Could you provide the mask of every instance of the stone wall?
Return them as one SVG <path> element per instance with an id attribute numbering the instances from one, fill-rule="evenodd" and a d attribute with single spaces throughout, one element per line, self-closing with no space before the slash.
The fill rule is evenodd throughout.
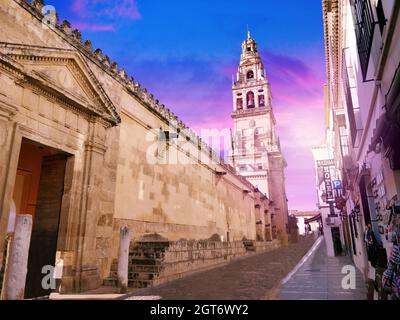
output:
<path id="1" fill-rule="evenodd" d="M 209 269 L 232 261 L 241 258 L 258 253 L 267 252 L 279 248 L 280 242 L 276 240 L 269 242 L 254 242 L 254 251 L 245 248 L 243 241 L 227 242 L 209 242 L 203 241 L 189 242 L 183 241 L 175 243 L 169 247 L 165 255 L 164 268 L 157 283 L 161 283 L 182 277 L 191 273 Z"/>
<path id="2" fill-rule="evenodd" d="M 132 242 L 130 247 L 128 273 L 128 281 L 129 287 L 142 288 L 154 286 L 186 276 L 196 272 L 203 271 L 223 265 L 237 259 L 243 258 L 247 256 L 269 251 L 274 250 L 280 247 L 280 242 L 276 240 L 269 242 L 243 241 L 225 242 L 213 241 L 209 240 L 191 241 L 184 240 L 173 242 L 165 240 L 144 241 Z M 117 284 L 117 275 L 118 259 L 115 259 L 111 268 L 110 277 L 105 280 L 104 284 L 114 286 Z"/>

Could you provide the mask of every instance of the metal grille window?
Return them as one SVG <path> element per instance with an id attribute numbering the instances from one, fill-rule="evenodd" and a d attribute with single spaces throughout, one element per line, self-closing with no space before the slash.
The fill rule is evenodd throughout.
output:
<path id="1" fill-rule="evenodd" d="M 381 34 L 383 34 L 383 30 L 385 25 L 386 25 L 386 20 L 382 3 L 382 0 L 378 0 L 376 6 L 376 7 L 378 22 Z"/>
<path id="2" fill-rule="evenodd" d="M 364 81 L 366 80 L 373 39 L 375 26 L 376 22 L 375 22 L 371 5 L 370 0 L 350 0 L 352 6 L 354 18 L 356 38 L 357 38 L 357 44 L 361 68 L 363 76 Z"/>

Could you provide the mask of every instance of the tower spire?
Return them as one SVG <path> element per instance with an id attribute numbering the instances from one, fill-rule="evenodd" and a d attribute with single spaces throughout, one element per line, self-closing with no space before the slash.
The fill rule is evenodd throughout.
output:
<path id="1" fill-rule="evenodd" d="M 247 36 L 248 40 L 251 39 L 251 35 L 248 24 L 247 25 Z"/>

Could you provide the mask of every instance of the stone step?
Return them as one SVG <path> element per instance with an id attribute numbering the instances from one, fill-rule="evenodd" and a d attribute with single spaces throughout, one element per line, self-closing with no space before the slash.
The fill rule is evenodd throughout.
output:
<path id="1" fill-rule="evenodd" d="M 111 286 L 116 287 L 117 285 L 117 280 L 116 278 L 112 278 L 110 277 L 103 280 L 103 285 L 106 286 Z"/>
<path id="2" fill-rule="evenodd" d="M 159 260 L 154 263 L 154 260 L 145 260 L 148 264 L 144 263 L 142 264 L 143 260 L 138 260 L 130 261 L 129 266 L 129 271 L 146 272 L 160 272 L 162 268 L 162 265 Z M 118 270 L 118 264 L 112 264 L 110 270 L 110 271 L 114 271 L 117 272 Z"/>
<path id="3" fill-rule="evenodd" d="M 159 273 L 140 272 L 129 272 L 128 275 L 128 280 L 152 280 L 158 277 L 159 275 Z M 109 279 L 117 279 L 117 272 L 111 270 Z"/>
<path id="4" fill-rule="evenodd" d="M 129 263 L 131 266 L 136 265 L 141 265 L 154 266 L 158 266 L 162 265 L 163 261 L 162 259 L 153 259 L 143 258 L 137 259 L 139 258 L 129 259 Z"/>
<path id="5" fill-rule="evenodd" d="M 168 248 L 134 248 L 129 250 L 129 254 L 142 253 L 140 252 L 149 253 L 156 253 L 154 252 L 164 253 L 168 251 Z"/>
<path id="6" fill-rule="evenodd" d="M 165 254 L 163 253 L 138 253 L 134 254 L 130 254 L 129 257 L 131 259 L 163 259 L 165 258 Z"/>
<path id="7" fill-rule="evenodd" d="M 132 288 L 144 288 L 151 287 L 153 284 L 153 280 L 129 280 L 128 282 L 128 286 Z"/>

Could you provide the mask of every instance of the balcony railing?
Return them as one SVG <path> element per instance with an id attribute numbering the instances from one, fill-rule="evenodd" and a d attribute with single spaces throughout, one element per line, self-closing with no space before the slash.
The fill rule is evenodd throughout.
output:
<path id="1" fill-rule="evenodd" d="M 353 148 L 355 145 L 357 134 L 357 128 L 355 115 L 353 103 L 350 86 L 350 83 L 347 69 L 346 58 L 344 51 L 343 50 L 342 61 L 343 61 L 342 66 L 343 67 L 342 72 L 342 80 L 345 97 L 346 101 L 347 113 L 350 129 L 350 135 Z"/>
<path id="2" fill-rule="evenodd" d="M 356 38 L 357 38 L 357 44 L 361 68 L 364 82 L 366 81 L 373 39 L 376 22 L 375 21 L 371 4 L 370 0 L 350 0 L 352 6 L 354 18 Z"/>
<path id="3" fill-rule="evenodd" d="M 376 7 L 377 13 L 378 22 L 381 34 L 383 34 L 383 30 L 385 26 L 387 21 L 385 15 L 383 7 L 382 0 L 378 0 L 377 3 Z"/>

